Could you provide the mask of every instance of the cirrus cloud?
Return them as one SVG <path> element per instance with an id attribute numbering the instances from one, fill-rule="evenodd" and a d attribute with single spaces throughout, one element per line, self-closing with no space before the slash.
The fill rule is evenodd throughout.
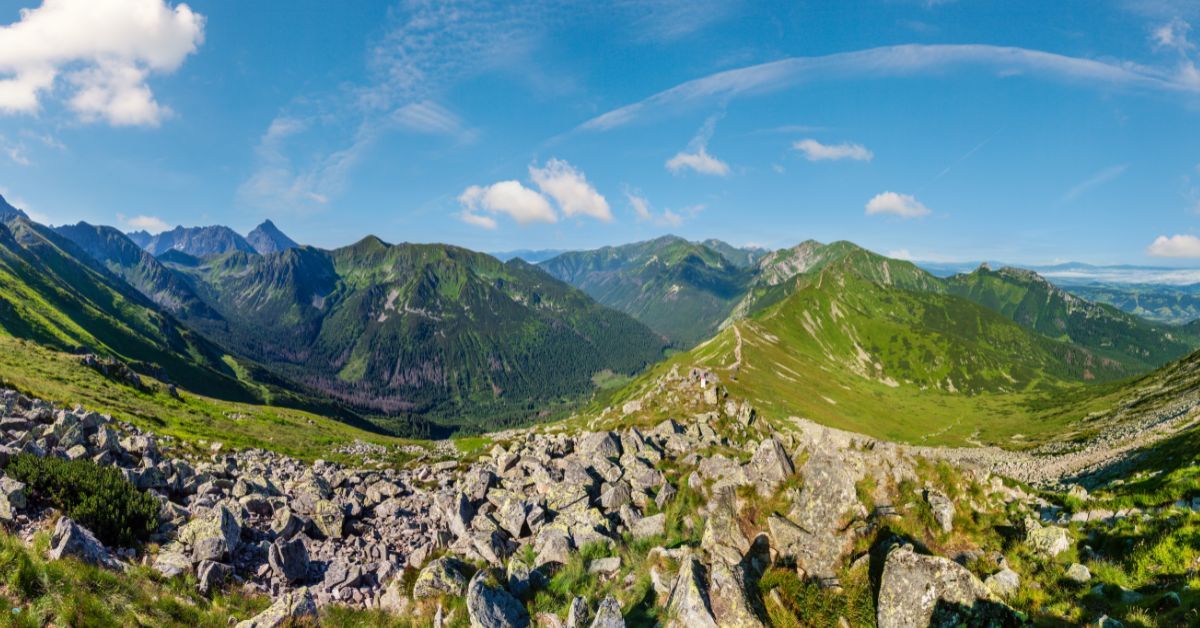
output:
<path id="1" fill-rule="evenodd" d="M 793 149 L 802 152 L 808 161 L 817 161 L 828 160 L 832 161 L 841 160 L 870 161 L 874 158 L 873 152 L 862 145 L 853 143 L 824 144 L 814 139 L 808 138 L 793 143 Z"/>
<path id="2" fill-rule="evenodd" d="M 20 10 L 20 20 L 0 27 L 0 114 L 34 114 L 41 108 L 43 97 L 52 92 L 61 77 L 73 92 L 66 104 L 84 122 L 102 120 L 113 126 L 157 126 L 172 110 L 158 102 L 146 82 L 151 74 L 172 73 L 204 42 L 204 17 L 183 4 L 173 7 L 163 0 L 45 0 L 40 7 Z"/>
<path id="3" fill-rule="evenodd" d="M 1147 249 L 1147 254 L 1153 257 L 1170 258 L 1200 258 L 1200 238 L 1190 235 L 1179 234 L 1172 236 L 1159 236 Z"/>
<path id="4" fill-rule="evenodd" d="M 888 214 L 908 219 L 921 217 L 931 213 L 930 209 L 917 200 L 914 196 L 887 191 L 874 196 L 866 205 L 866 214 L 871 215 Z"/>

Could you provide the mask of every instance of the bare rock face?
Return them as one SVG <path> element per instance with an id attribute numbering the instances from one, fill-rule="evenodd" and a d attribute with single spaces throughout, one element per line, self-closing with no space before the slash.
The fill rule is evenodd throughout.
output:
<path id="1" fill-rule="evenodd" d="M 1021 626 L 1023 622 L 1012 609 L 996 600 L 985 585 L 965 568 L 951 560 L 939 557 L 916 554 L 910 545 L 893 549 L 887 556 L 882 574 L 877 606 L 877 623 L 880 628 L 925 628 L 931 626 Z"/>
<path id="2" fill-rule="evenodd" d="M 468 587 L 466 603 L 472 628 L 523 628 L 530 625 L 530 617 L 524 606 L 505 589 L 488 583 L 487 570 L 482 570 L 472 578 Z"/>
<path id="3" fill-rule="evenodd" d="M 748 592 L 746 571 L 742 564 L 730 565 L 720 561 L 713 561 L 710 570 L 711 580 L 709 594 L 714 617 L 719 625 L 744 628 L 763 628 L 765 625 L 756 612 Z"/>
<path id="4" fill-rule="evenodd" d="M 57 560 L 68 557 L 75 558 L 88 563 L 116 570 L 123 570 L 123 565 L 109 551 L 90 531 L 64 516 L 59 519 L 51 539 L 51 548 L 47 557 L 53 560 Z"/>

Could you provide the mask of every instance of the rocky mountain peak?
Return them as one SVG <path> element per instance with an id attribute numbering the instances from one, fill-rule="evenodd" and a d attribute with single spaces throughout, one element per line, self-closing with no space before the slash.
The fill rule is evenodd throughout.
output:
<path id="1" fill-rule="evenodd" d="M 267 219 L 247 235 L 246 239 L 257 252 L 264 255 L 299 247 L 301 246 L 281 231 L 271 220 Z"/>

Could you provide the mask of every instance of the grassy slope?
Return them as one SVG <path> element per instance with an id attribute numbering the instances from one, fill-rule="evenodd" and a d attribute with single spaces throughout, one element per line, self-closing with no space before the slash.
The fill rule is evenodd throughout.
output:
<path id="1" fill-rule="evenodd" d="M 157 383 L 149 393 L 116 384 L 92 370 L 80 366 L 76 357 L 0 333 L 0 383 L 31 395 L 69 405 L 79 404 L 160 434 L 176 437 L 189 444 L 202 440 L 222 443 L 235 448 L 265 448 L 306 460 L 321 458 L 336 460 L 342 458 L 332 450 L 357 439 L 384 445 L 404 444 L 413 442 L 357 429 L 341 422 L 298 410 L 225 401 L 181 391 L 181 399 L 172 398 Z"/>

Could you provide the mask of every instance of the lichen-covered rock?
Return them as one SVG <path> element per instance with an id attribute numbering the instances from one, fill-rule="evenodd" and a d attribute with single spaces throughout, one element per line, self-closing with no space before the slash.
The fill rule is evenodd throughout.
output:
<path id="1" fill-rule="evenodd" d="M 506 590 L 489 582 L 487 570 L 482 570 L 473 577 L 468 586 L 466 603 L 472 628 L 523 628 L 529 625 L 530 617 L 523 605 Z"/>
<path id="2" fill-rule="evenodd" d="M 707 587 L 704 581 L 703 567 L 695 557 L 689 555 L 682 562 L 667 602 L 668 619 L 665 625 L 669 628 L 717 628 L 718 624 L 713 616 L 707 594 Z"/>
<path id="3" fill-rule="evenodd" d="M 444 557 L 432 561 L 420 571 L 413 586 L 413 599 L 420 599 L 445 595 L 452 596 L 462 596 L 466 590 L 468 582 L 463 572 L 465 565 L 456 559 L 448 557 Z"/>
<path id="4" fill-rule="evenodd" d="M 610 594 L 601 601 L 597 609 L 595 617 L 589 628 L 625 628 L 626 623 L 622 614 L 622 610 L 618 601 L 614 596 Z"/>
<path id="5" fill-rule="evenodd" d="M 1025 542 L 1036 552 L 1046 557 L 1052 558 L 1071 547 L 1073 541 L 1067 529 L 1056 526 L 1042 526 L 1034 519 L 1027 517 L 1024 522 L 1026 537 Z"/>
<path id="6" fill-rule="evenodd" d="M 760 628 L 765 626 L 754 609 L 752 602 L 747 590 L 745 569 L 742 564 L 730 565 L 718 560 L 713 562 L 710 568 L 710 581 L 709 596 L 714 617 L 719 625 L 725 627 L 750 628 Z"/>
<path id="7" fill-rule="evenodd" d="M 14 520 L 18 511 L 26 508 L 26 487 L 24 483 L 0 473 L 0 520 L 10 522 Z"/>
<path id="8" fill-rule="evenodd" d="M 749 476 L 760 495 L 769 495 L 790 476 L 794 473 L 794 468 L 790 459 L 781 444 L 773 438 L 767 438 L 762 441 L 750 461 L 748 469 Z"/>
<path id="9" fill-rule="evenodd" d="M 634 538 L 639 539 L 643 539 L 655 536 L 659 536 L 665 534 L 665 528 L 666 516 L 664 512 L 659 514 L 639 519 L 631 528 L 631 532 Z"/>
<path id="10" fill-rule="evenodd" d="M 306 547 L 301 539 L 297 538 L 289 541 L 280 539 L 271 544 L 268 551 L 268 562 L 275 573 L 289 583 L 302 582 L 308 578 L 309 566 L 309 555 Z"/>
<path id="11" fill-rule="evenodd" d="M 183 548 L 176 543 L 163 548 L 155 557 L 152 568 L 165 578 L 172 578 L 189 572 L 192 566 L 191 558 L 183 552 Z"/>
<path id="12" fill-rule="evenodd" d="M 200 563 L 197 567 L 197 572 L 198 590 L 203 595 L 207 595 L 219 588 L 232 576 L 233 571 L 232 567 L 226 564 L 207 560 Z"/>
<path id="13" fill-rule="evenodd" d="M 736 496 L 732 487 L 722 487 L 716 494 L 709 504 L 709 511 L 700 546 L 711 555 L 714 561 L 721 560 L 729 564 L 736 564 L 742 560 L 750 545 L 738 524 Z"/>
<path id="14" fill-rule="evenodd" d="M 344 536 L 345 513 L 341 506 L 330 500 L 318 500 L 312 516 L 313 523 L 324 537 L 330 539 L 340 539 Z"/>
<path id="15" fill-rule="evenodd" d="M 1023 623 L 1011 609 L 997 601 L 982 582 L 961 565 L 945 558 L 916 554 L 910 545 L 893 549 L 886 557 L 877 601 L 877 625 L 881 628 L 925 628 L 931 626 L 1018 626 Z"/>
<path id="16" fill-rule="evenodd" d="M 1017 592 L 1020 587 L 1020 577 L 1016 572 L 1008 568 L 1005 568 L 1000 571 L 987 577 L 984 582 L 985 586 L 998 597 L 1003 598 L 1008 598 Z"/>
<path id="17" fill-rule="evenodd" d="M 1073 563 L 1068 568 L 1066 572 L 1066 578 L 1078 584 L 1084 584 L 1090 581 L 1092 576 L 1088 567 L 1079 563 Z"/>
<path id="18" fill-rule="evenodd" d="M 953 521 L 955 513 L 955 509 L 952 501 L 944 494 L 940 492 L 932 490 L 925 490 L 925 499 L 930 508 L 935 521 L 939 524 L 943 531 L 948 533 L 953 530 Z"/>
<path id="19" fill-rule="evenodd" d="M 317 615 L 317 607 L 310 590 L 306 587 L 283 593 L 268 609 L 253 618 L 238 623 L 235 628 L 278 628 L 293 620 L 310 617 L 314 619 Z"/>
<path id="20" fill-rule="evenodd" d="M 226 559 L 236 551 L 240 544 L 241 526 L 231 512 L 224 506 L 220 506 L 193 520 L 179 530 L 177 540 L 188 548 L 193 564 L 208 560 L 220 562 Z"/>

